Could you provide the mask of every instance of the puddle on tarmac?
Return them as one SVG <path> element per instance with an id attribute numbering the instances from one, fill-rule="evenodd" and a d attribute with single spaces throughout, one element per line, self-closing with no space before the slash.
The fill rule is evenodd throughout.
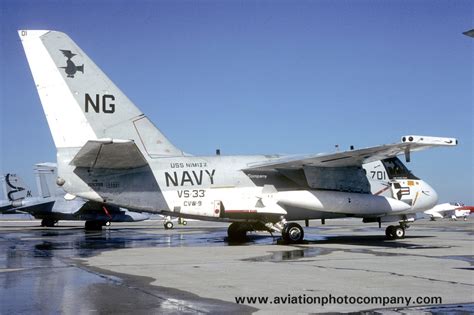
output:
<path id="1" fill-rule="evenodd" d="M 302 248 L 293 250 L 285 251 L 281 251 L 273 252 L 267 255 L 245 259 L 242 261 L 261 262 L 276 262 L 291 261 L 298 260 L 304 258 L 309 258 L 328 254 L 335 251 L 331 249 L 319 248 L 312 247 L 310 248 Z"/>

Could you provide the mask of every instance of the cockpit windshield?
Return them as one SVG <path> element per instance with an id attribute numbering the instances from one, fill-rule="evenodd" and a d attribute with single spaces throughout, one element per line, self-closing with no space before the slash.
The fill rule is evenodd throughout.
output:
<path id="1" fill-rule="evenodd" d="M 418 178 L 411 173 L 406 167 L 397 157 L 393 157 L 388 159 L 382 160 L 382 162 L 387 172 L 389 178 L 392 179 L 410 179 L 416 180 L 420 179 Z"/>

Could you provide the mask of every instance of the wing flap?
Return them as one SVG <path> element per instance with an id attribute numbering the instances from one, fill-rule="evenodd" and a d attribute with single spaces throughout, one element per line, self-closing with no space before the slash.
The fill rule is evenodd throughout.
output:
<path id="1" fill-rule="evenodd" d="M 279 158 L 264 162 L 260 162 L 253 164 L 249 164 L 245 171 L 255 170 L 264 171 L 279 169 L 297 169 L 314 166 L 321 167 L 349 167 L 360 166 L 366 163 L 393 157 L 401 154 L 405 154 L 409 160 L 410 151 L 418 151 L 430 148 L 442 146 L 455 146 L 458 142 L 455 138 L 416 136 L 404 136 L 399 143 L 378 146 L 355 150 L 325 154 L 294 156 Z"/>
<path id="2" fill-rule="evenodd" d="M 90 140 L 82 147 L 73 159 L 70 164 L 77 167 L 104 169 L 128 169 L 141 167 L 148 164 L 145 158 L 135 143 L 131 140 L 103 139 L 97 140 Z"/>

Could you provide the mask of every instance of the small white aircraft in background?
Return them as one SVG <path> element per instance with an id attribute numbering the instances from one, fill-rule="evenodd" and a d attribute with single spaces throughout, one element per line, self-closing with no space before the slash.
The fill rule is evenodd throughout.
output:
<path id="1" fill-rule="evenodd" d="M 449 218 L 452 220 L 457 220 L 457 218 L 462 218 L 466 221 L 470 213 L 474 212 L 474 206 L 466 206 L 462 203 L 444 203 L 437 205 L 431 209 L 424 211 L 425 214 L 429 215 L 431 220 L 434 221 L 438 218 Z"/>

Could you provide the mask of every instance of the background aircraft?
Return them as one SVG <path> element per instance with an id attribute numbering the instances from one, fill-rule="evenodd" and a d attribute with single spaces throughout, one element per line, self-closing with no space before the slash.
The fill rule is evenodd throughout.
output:
<path id="1" fill-rule="evenodd" d="M 19 33 L 48 122 L 57 151 L 59 177 L 57 181 L 69 194 L 97 203 L 180 217 L 232 222 L 228 230 L 229 239 L 242 239 L 248 231 L 259 230 L 281 233 L 284 240 L 298 243 L 305 237 L 303 228 L 292 220 L 326 219 L 348 217 L 362 218 L 364 222 L 381 222 L 399 221 L 398 225 L 387 226 L 386 235 L 391 239 L 404 237 L 407 226 L 416 213 L 433 207 L 437 201 L 437 194 L 427 183 L 413 175 L 396 156 L 404 154 L 408 163 L 412 152 L 439 146 L 456 146 L 457 140 L 452 138 L 404 135 L 399 143 L 341 152 L 300 156 L 259 155 L 251 156 L 191 156 L 176 148 L 65 33 L 43 30 L 23 30 Z M 81 66 L 81 72 L 65 71 L 66 64 L 71 70 Z M 75 55 L 67 59 L 62 52 L 66 50 Z M 211 120 L 202 126 L 212 126 Z"/>
<path id="2" fill-rule="evenodd" d="M 85 229 L 100 229 L 105 225 L 110 225 L 110 222 L 135 222 L 149 219 L 149 214 L 130 211 L 126 209 L 114 206 L 104 205 L 68 195 L 59 187 L 55 183 L 57 175 L 56 165 L 52 163 L 41 163 L 36 165 L 34 169 L 39 196 L 34 197 L 17 175 L 13 174 L 7 174 L 2 178 L 4 195 L 7 200 L 3 200 L 1 210 L 2 214 L 27 213 L 33 216 L 37 219 L 41 219 L 41 226 L 54 227 L 59 220 L 85 220 Z"/>
<path id="3" fill-rule="evenodd" d="M 437 218 L 449 218 L 455 220 L 458 218 L 462 218 L 466 221 L 470 213 L 474 212 L 474 206 L 466 206 L 461 203 L 442 203 L 444 204 L 439 204 L 432 208 L 428 210 L 424 211 L 424 213 L 430 216 L 433 221 Z"/>

